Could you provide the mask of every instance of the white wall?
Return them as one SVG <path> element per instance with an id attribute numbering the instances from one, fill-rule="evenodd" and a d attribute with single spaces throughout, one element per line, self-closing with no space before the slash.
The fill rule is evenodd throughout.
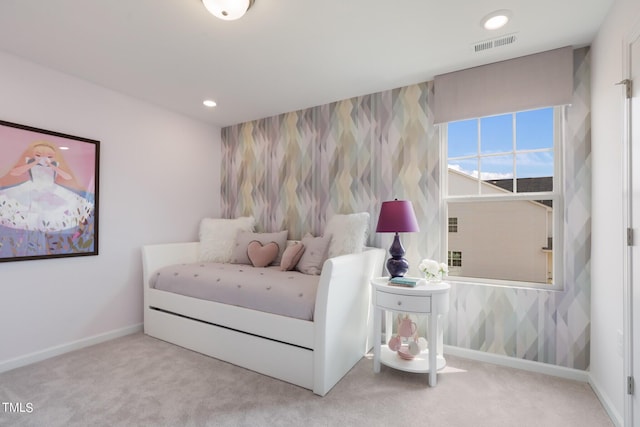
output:
<path id="1" fill-rule="evenodd" d="M 133 329 L 142 322 L 142 281 L 140 247 L 147 243 L 196 240 L 199 221 L 203 216 L 218 216 L 219 210 L 221 141 L 219 128 L 159 108 L 61 73 L 0 53 L 0 119 L 31 126 L 97 140 L 101 142 L 99 205 L 99 256 L 0 263 L 0 323 L 2 330 L 0 341 L 0 371 L 43 354 L 51 354 L 53 349 L 104 334 Z"/>
<path id="2" fill-rule="evenodd" d="M 616 0 L 592 46 L 592 153 L 593 165 L 592 222 L 592 286 L 591 359 L 590 368 L 592 380 L 606 404 L 612 406 L 618 422 L 622 419 L 624 408 L 624 380 L 623 359 L 617 350 L 617 333 L 623 329 L 622 309 L 623 305 L 623 271 L 624 241 L 622 208 L 623 202 L 622 184 L 623 138 L 623 87 L 614 85 L 623 78 L 623 41 L 640 17 L 640 3 L 636 0 Z"/>

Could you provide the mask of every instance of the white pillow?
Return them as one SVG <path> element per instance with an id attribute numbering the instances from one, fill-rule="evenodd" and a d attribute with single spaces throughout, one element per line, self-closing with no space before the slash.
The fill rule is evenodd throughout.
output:
<path id="1" fill-rule="evenodd" d="M 255 221 L 254 217 L 241 217 L 234 219 L 227 219 L 205 218 L 201 220 L 199 233 L 200 245 L 199 262 L 218 262 L 225 263 L 229 262 L 235 242 L 237 234 L 239 230 L 250 231 L 254 231 Z"/>
<path id="2" fill-rule="evenodd" d="M 362 252 L 367 240 L 369 225 L 369 213 L 365 212 L 359 213 L 334 215 L 328 222 L 325 229 L 324 234 L 332 236 L 329 248 L 328 257 L 330 258 L 346 254 L 357 253 Z"/>

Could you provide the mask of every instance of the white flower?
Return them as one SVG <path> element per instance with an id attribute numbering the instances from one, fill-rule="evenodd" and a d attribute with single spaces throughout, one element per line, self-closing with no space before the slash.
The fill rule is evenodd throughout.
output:
<path id="1" fill-rule="evenodd" d="M 447 264 L 438 262 L 434 260 L 427 259 L 423 259 L 419 265 L 419 270 L 428 278 L 440 278 L 448 272 L 448 268 Z"/>

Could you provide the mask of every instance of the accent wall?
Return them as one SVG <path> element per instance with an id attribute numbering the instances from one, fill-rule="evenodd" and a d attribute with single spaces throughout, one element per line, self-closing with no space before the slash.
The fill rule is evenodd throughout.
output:
<path id="1" fill-rule="evenodd" d="M 439 130 L 433 123 L 433 82 L 424 83 L 344 100 L 329 104 L 227 127 L 222 130 L 221 211 L 223 217 L 256 216 L 259 231 L 289 230 L 289 239 L 298 239 L 308 232 L 320 236 L 329 217 L 337 213 L 370 212 L 369 244 L 385 248 L 390 246 L 392 236 L 374 233 L 381 202 L 395 198 L 412 200 L 421 231 L 401 236 L 413 274 L 421 258 L 440 258 L 442 221 L 440 217 L 440 197 Z M 590 210 L 591 200 L 589 50 L 585 47 L 574 52 L 574 95 L 572 105 L 567 108 L 565 170 L 565 221 L 566 257 L 564 290 L 553 291 L 456 284 L 452 287 L 451 309 L 446 321 L 445 344 L 584 370 L 589 367 L 590 289 Z"/>

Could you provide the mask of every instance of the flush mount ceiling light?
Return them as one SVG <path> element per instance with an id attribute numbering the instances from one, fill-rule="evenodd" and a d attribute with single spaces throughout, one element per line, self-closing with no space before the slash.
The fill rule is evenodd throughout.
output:
<path id="1" fill-rule="evenodd" d="M 210 108 L 215 107 L 217 105 L 215 101 L 207 99 L 203 101 L 203 105 Z"/>
<path id="2" fill-rule="evenodd" d="M 511 11 L 507 10 L 499 10 L 491 13 L 486 16 L 481 20 L 481 24 L 485 29 L 490 30 L 495 30 L 503 27 L 510 20 L 511 16 Z"/>
<path id="3" fill-rule="evenodd" d="M 202 0 L 203 4 L 209 12 L 218 18 L 224 20 L 235 20 L 241 18 L 248 10 L 254 2 L 254 0 Z"/>

